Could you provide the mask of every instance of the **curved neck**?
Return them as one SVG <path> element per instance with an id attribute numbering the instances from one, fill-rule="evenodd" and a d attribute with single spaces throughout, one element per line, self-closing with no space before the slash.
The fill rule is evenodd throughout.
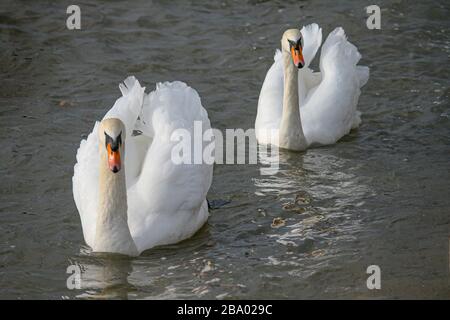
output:
<path id="1" fill-rule="evenodd" d="M 299 104 L 298 79 L 298 68 L 293 64 L 291 56 L 288 52 L 283 51 L 284 79 L 283 108 L 279 136 L 279 146 L 282 148 L 299 151 L 306 149 L 307 143 L 302 128 Z"/>
<path id="2" fill-rule="evenodd" d="M 125 174 L 125 169 L 123 165 L 119 172 L 113 173 L 107 166 L 107 153 L 101 149 L 105 149 L 100 146 L 99 186 L 99 197 L 96 226 L 96 232 L 93 250 L 97 252 L 104 252 L 117 253 L 129 255 L 138 255 L 137 249 L 130 232 L 128 224 L 127 209 L 127 200 Z"/>

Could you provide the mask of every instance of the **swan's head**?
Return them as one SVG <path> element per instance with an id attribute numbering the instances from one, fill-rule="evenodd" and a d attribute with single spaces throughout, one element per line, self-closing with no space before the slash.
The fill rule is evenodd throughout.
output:
<path id="1" fill-rule="evenodd" d="M 281 42 L 282 50 L 288 53 L 292 56 L 292 60 L 295 66 L 301 69 L 305 64 L 302 52 L 303 46 L 303 38 L 300 30 L 296 29 L 289 29 L 284 32 Z"/>
<path id="2" fill-rule="evenodd" d="M 107 163 L 110 170 L 114 173 L 120 172 L 122 165 L 122 160 L 124 148 L 125 134 L 125 128 L 123 122 L 119 119 L 115 118 L 103 119 L 100 126 L 99 134 L 100 144 L 100 148 L 103 148 L 107 155 Z"/>

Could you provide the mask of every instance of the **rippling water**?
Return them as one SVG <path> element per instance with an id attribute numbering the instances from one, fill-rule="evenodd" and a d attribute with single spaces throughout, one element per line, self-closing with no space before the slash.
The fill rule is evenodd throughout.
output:
<path id="1" fill-rule="evenodd" d="M 449 298 L 450 114 L 449 106 L 450 8 L 448 1 L 378 1 L 382 11 L 382 30 L 368 30 L 365 25 L 367 1 L 260 1 L 225 1 L 194 1 L 99 1 L 95 4 L 79 0 L 82 16 L 82 31 L 70 31 L 65 28 L 67 1 L 3 1 L 0 5 L 0 102 L 0 175 L 0 298 L 279 298 Z M 361 64 L 371 66 L 371 77 L 360 98 L 359 108 L 363 113 L 363 125 L 337 144 L 300 153 L 282 152 L 280 172 L 273 176 L 260 176 L 259 165 L 216 165 L 209 199 L 224 204 L 212 210 L 208 224 L 192 238 L 179 244 L 153 249 L 134 259 L 91 254 L 84 244 L 80 222 L 72 197 L 71 181 L 76 150 L 81 140 L 119 95 L 118 85 L 127 75 L 134 74 L 151 90 L 157 81 L 182 80 L 197 89 L 214 127 L 221 129 L 233 127 L 246 129 L 253 127 L 260 87 L 285 28 L 318 22 L 326 35 L 337 26 L 342 26 L 363 55 Z M 66 267 L 76 263 L 83 269 L 82 290 L 68 290 L 66 286 Z M 372 264 L 380 265 L 382 273 L 382 290 L 369 291 L 366 286 L 366 267 Z M 285 225 L 271 226 L 274 218 L 285 219 Z"/>

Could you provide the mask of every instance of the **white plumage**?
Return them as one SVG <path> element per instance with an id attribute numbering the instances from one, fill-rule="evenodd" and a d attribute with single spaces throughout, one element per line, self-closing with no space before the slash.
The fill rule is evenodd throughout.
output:
<path id="1" fill-rule="evenodd" d="M 174 243 L 190 237 L 206 222 L 208 215 L 206 196 L 212 180 L 212 165 L 204 164 L 175 164 L 171 158 L 172 148 L 177 142 L 170 139 L 175 129 L 185 129 L 193 135 L 194 121 L 201 121 L 204 130 L 210 129 L 210 122 L 206 111 L 202 106 L 197 92 L 182 82 L 162 83 L 157 84 L 156 90 L 147 95 L 134 77 L 128 77 L 120 87 L 122 96 L 106 114 L 104 118 L 118 118 L 124 123 L 126 131 L 124 168 L 126 181 L 126 200 L 128 204 L 128 224 L 131 235 L 139 253 L 154 246 Z M 96 122 L 93 130 L 86 140 L 82 140 L 76 156 L 77 162 L 74 168 L 73 185 L 74 199 L 80 215 L 85 241 L 90 247 L 94 248 L 99 194 L 99 140 L 98 136 L 99 122 Z M 142 134 L 132 136 L 133 130 L 140 130 Z"/>
<path id="2" fill-rule="evenodd" d="M 317 24 L 311 24 L 301 29 L 301 34 L 303 38 L 303 54 L 306 66 L 298 70 L 298 83 L 299 105 L 303 132 L 308 146 L 333 144 L 352 129 L 358 127 L 361 121 L 357 105 L 360 93 L 360 89 L 367 81 L 369 77 L 369 68 L 364 66 L 356 66 L 361 56 L 355 46 L 348 41 L 342 28 L 337 28 L 331 32 L 322 47 L 320 59 L 320 72 L 314 72 L 308 67 L 320 47 L 322 40 L 322 31 Z M 277 50 L 274 59 L 275 61 L 267 73 L 259 96 L 257 116 L 255 126 L 258 142 L 267 144 L 278 142 L 278 137 L 268 134 L 272 129 L 275 135 L 280 126 L 283 109 L 284 69 L 281 51 Z"/>

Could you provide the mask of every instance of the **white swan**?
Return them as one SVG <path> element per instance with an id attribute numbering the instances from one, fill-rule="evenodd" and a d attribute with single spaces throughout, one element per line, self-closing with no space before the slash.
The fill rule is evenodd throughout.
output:
<path id="1" fill-rule="evenodd" d="M 93 130 L 86 140 L 82 140 L 76 156 L 77 162 L 74 168 L 73 185 L 74 199 L 81 218 L 84 239 L 94 252 L 111 252 L 134 256 L 154 246 L 175 243 L 192 236 L 208 219 L 208 210 L 206 195 L 212 180 L 212 165 L 204 164 L 175 164 L 171 159 L 172 148 L 177 143 L 170 140 L 175 129 L 184 129 L 193 134 L 194 121 L 201 121 L 204 130 L 210 129 L 210 122 L 206 111 L 202 106 L 197 92 L 182 82 L 164 83 L 158 84 L 156 90 L 147 95 L 134 77 L 128 77 L 120 87 L 123 96 L 119 98 L 100 123 L 96 122 Z M 133 135 L 133 130 L 139 130 L 143 134 Z"/>
<path id="2" fill-rule="evenodd" d="M 322 47 L 320 59 L 320 72 L 315 73 L 308 67 L 315 55 L 322 42 L 322 31 L 317 24 L 312 24 L 300 29 L 289 29 L 283 35 L 281 42 L 282 51 L 277 50 L 274 58 L 274 62 L 267 74 L 260 93 L 255 127 L 256 135 L 258 142 L 264 144 L 274 144 L 286 149 L 301 151 L 313 145 L 320 145 L 333 144 L 352 129 L 358 127 L 360 123 L 360 112 L 356 110 L 361 87 L 367 82 L 369 75 L 368 67 L 356 66 L 361 56 L 355 46 L 347 41 L 343 28 L 336 28 L 328 37 Z"/>

